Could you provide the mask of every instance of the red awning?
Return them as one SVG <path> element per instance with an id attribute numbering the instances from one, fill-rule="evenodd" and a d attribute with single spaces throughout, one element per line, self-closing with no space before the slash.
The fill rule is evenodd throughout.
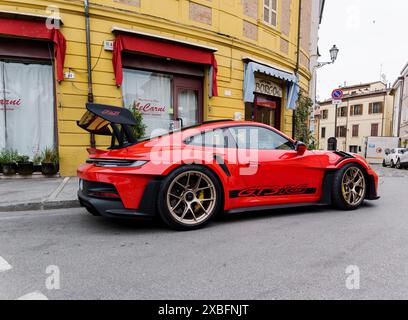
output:
<path id="1" fill-rule="evenodd" d="M 214 53 L 203 48 L 197 48 L 150 38 L 136 35 L 119 34 L 116 38 L 114 46 L 113 61 L 114 68 L 116 79 L 116 83 L 118 86 L 122 85 L 123 79 L 122 54 L 123 51 L 134 52 L 138 52 L 146 54 L 158 56 L 184 61 L 208 65 L 212 66 L 213 70 L 212 75 L 212 82 L 213 86 L 212 91 L 212 96 L 218 96 L 217 79 L 217 74 L 218 68 Z"/>
<path id="2" fill-rule="evenodd" d="M 56 60 L 57 72 L 57 80 L 61 82 L 64 78 L 63 71 L 65 59 L 66 47 L 66 41 L 61 32 L 57 29 L 48 29 L 44 21 L 24 20 L 20 19 L 0 18 L 0 35 L 6 35 L 26 38 L 48 40 L 54 42 L 54 52 Z"/>

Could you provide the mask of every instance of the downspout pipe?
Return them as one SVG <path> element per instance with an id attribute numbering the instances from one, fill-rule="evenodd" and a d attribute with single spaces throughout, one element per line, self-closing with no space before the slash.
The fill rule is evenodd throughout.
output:
<path id="1" fill-rule="evenodd" d="M 399 104 L 399 111 L 398 109 L 399 114 L 398 115 L 397 126 L 398 131 L 397 132 L 397 136 L 400 137 L 401 133 L 401 132 L 402 112 L 404 96 L 405 92 L 404 93 L 405 81 L 405 76 L 403 76 L 400 78 L 401 82 L 400 99 Z"/>
<path id="2" fill-rule="evenodd" d="M 94 103 L 93 87 L 92 74 L 91 53 L 90 29 L 90 25 L 89 4 L 89 0 L 84 0 L 85 20 L 86 39 L 87 61 L 88 84 L 88 103 Z M 95 135 L 91 134 L 90 140 L 91 148 L 95 148 L 96 144 L 95 139 Z"/>
<path id="3" fill-rule="evenodd" d="M 300 49 L 301 29 L 301 24 L 302 4 L 302 0 L 299 0 L 298 22 L 297 42 L 297 58 L 295 72 L 296 76 L 299 77 L 300 61 Z M 293 137 L 291 138 L 295 139 L 296 123 L 296 110 L 293 110 L 293 114 L 292 125 Z"/>

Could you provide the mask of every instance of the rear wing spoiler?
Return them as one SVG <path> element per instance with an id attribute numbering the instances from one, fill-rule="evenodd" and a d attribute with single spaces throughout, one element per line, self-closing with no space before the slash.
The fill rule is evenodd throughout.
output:
<path id="1" fill-rule="evenodd" d="M 86 106 L 87 111 L 79 121 L 77 121 L 77 125 L 81 128 L 92 134 L 107 136 L 112 136 L 112 148 L 115 144 L 115 138 L 119 143 L 119 147 L 122 147 L 126 144 L 136 143 L 137 141 L 130 127 L 137 125 L 137 122 L 130 110 L 125 108 L 99 104 L 87 103 Z"/>

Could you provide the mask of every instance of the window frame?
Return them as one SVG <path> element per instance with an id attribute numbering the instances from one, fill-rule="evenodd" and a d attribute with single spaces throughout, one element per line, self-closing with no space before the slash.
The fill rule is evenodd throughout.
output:
<path id="1" fill-rule="evenodd" d="M 326 127 L 322 127 L 321 130 L 321 138 L 326 138 Z"/>
<path id="2" fill-rule="evenodd" d="M 347 136 L 347 130 L 346 126 L 337 126 L 336 131 L 336 138 L 346 138 Z M 343 134 L 344 132 L 344 136 Z"/>
<path id="3" fill-rule="evenodd" d="M 384 109 L 383 102 L 381 101 L 379 102 L 374 102 L 369 104 L 369 114 L 382 114 Z M 374 112 L 374 106 L 379 107 L 379 111 L 378 112 Z"/>
<path id="4" fill-rule="evenodd" d="M 379 124 L 377 123 L 371 123 L 371 127 L 370 130 L 371 128 L 370 132 L 372 137 L 379 137 Z M 377 133 L 375 136 L 373 133 L 373 128 L 376 127 L 376 131 Z"/>
<path id="5" fill-rule="evenodd" d="M 278 0 L 262 0 L 263 4 L 262 9 L 263 7 L 263 12 L 262 14 L 263 18 L 263 22 L 275 28 L 279 27 L 278 26 L 278 11 L 279 7 Z M 275 24 L 271 23 L 274 21 L 272 21 L 273 13 L 275 13 L 276 17 L 276 19 Z M 265 12 L 266 8 L 269 12 L 269 15 L 266 20 Z M 276 8 L 274 9 L 272 4 L 273 4 L 274 1 L 276 2 Z M 264 3 L 267 1 L 268 1 L 268 4 Z"/>
<path id="6" fill-rule="evenodd" d="M 224 127 L 229 130 L 228 131 L 232 129 L 239 128 L 250 128 L 263 129 L 273 133 L 274 134 L 286 140 L 290 143 L 292 149 L 288 150 L 280 149 L 250 149 L 246 147 L 245 146 L 245 150 L 249 150 L 268 151 L 296 151 L 296 145 L 294 141 L 286 137 L 278 131 L 273 130 L 273 129 L 262 126 L 254 125 L 252 125 L 248 124 L 250 125 L 240 125 Z M 230 133 L 235 141 L 237 148 L 237 149 L 241 149 L 238 142 L 231 133 Z"/>
<path id="7" fill-rule="evenodd" d="M 364 108 L 363 104 L 355 104 L 350 107 L 350 116 L 362 116 L 364 112 Z M 355 110 L 356 107 L 361 107 L 361 113 L 356 113 Z"/>
<path id="8" fill-rule="evenodd" d="M 360 125 L 358 124 L 354 125 L 352 125 L 352 137 L 359 137 L 359 133 Z M 357 132 L 357 134 L 354 133 Z"/>

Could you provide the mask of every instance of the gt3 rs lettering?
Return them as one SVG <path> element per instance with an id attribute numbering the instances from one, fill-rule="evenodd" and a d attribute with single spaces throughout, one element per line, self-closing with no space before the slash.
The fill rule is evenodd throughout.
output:
<path id="1" fill-rule="evenodd" d="M 317 190 L 316 188 L 310 188 L 306 185 L 289 185 L 285 186 L 276 186 L 261 188 L 247 188 L 249 189 L 230 191 L 230 198 L 236 198 L 257 197 L 266 197 L 286 195 L 294 195 L 311 194 L 315 194 Z"/>

